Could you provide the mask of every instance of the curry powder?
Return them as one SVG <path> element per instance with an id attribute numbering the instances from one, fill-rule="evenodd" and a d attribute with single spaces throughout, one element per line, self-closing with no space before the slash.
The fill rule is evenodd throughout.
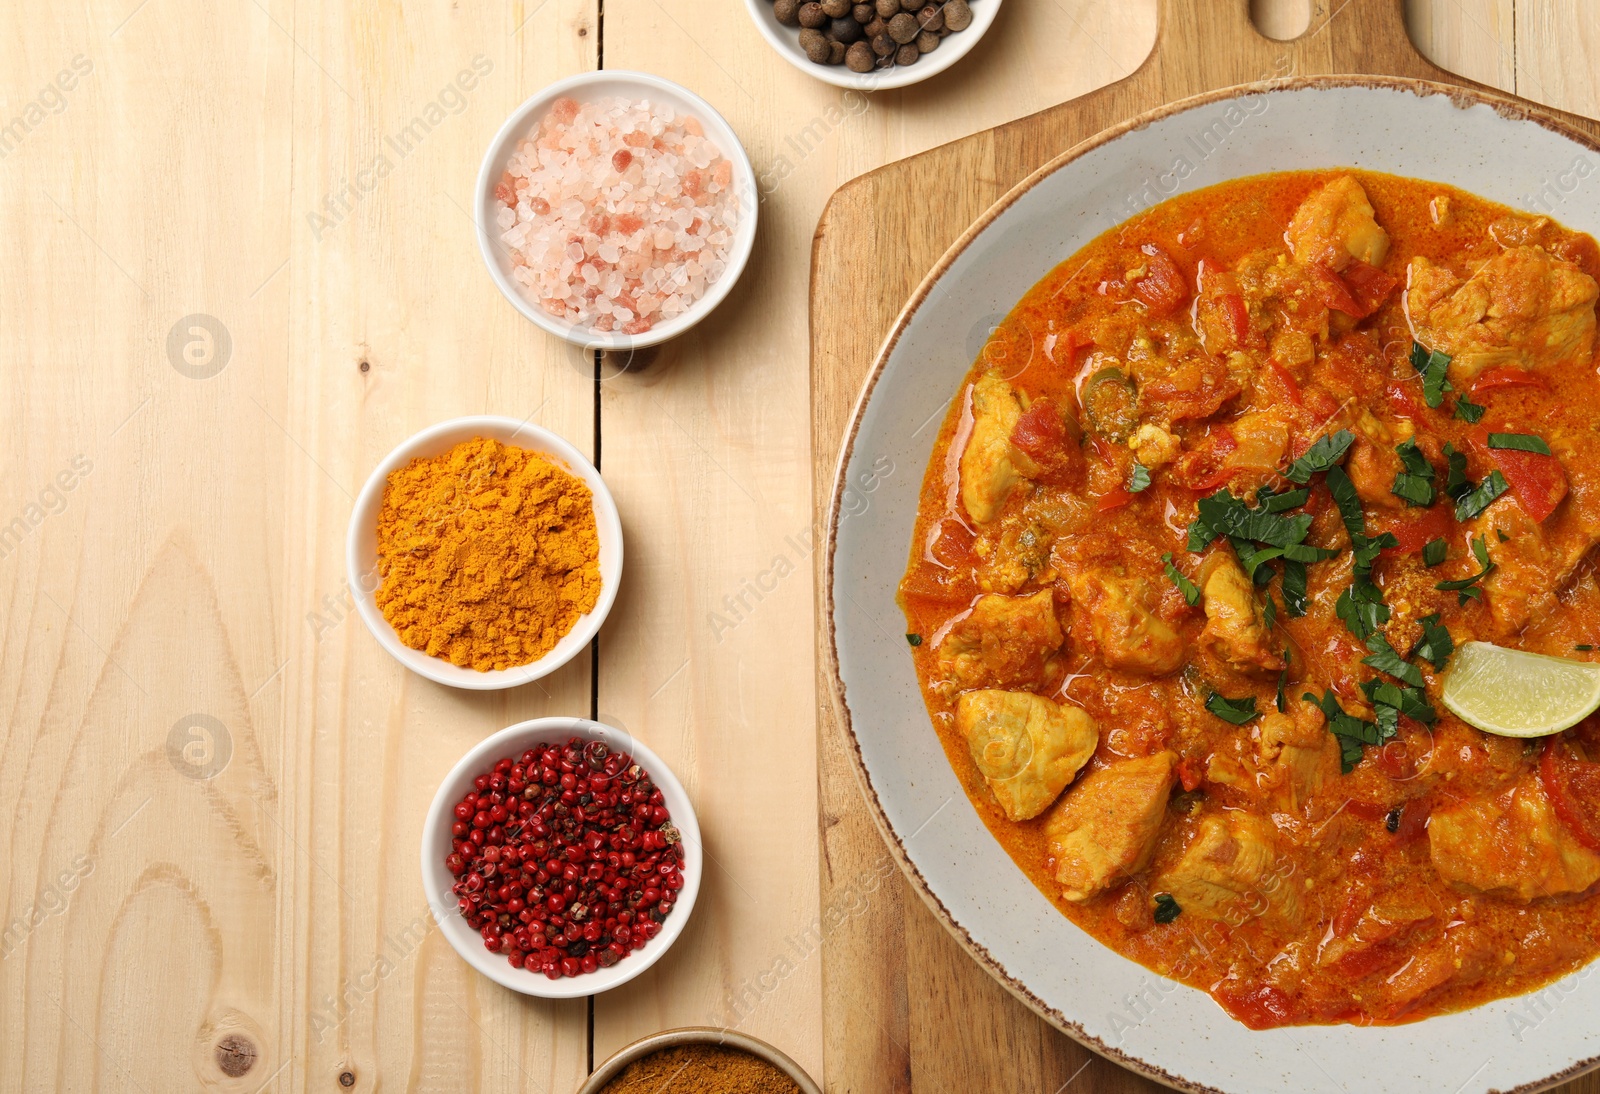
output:
<path id="1" fill-rule="evenodd" d="M 530 664 L 553 648 L 596 603 L 602 587 L 592 493 L 583 481 L 531 451 L 476 437 L 439 456 L 416 459 L 389 474 L 378 521 L 378 607 L 406 645 L 479 672 Z"/>
<path id="2" fill-rule="evenodd" d="M 769 1063 L 741 1050 L 707 1044 L 692 1044 L 658 1051 L 632 1063 L 604 1087 L 601 1094 L 799 1094 L 798 1084 Z"/>

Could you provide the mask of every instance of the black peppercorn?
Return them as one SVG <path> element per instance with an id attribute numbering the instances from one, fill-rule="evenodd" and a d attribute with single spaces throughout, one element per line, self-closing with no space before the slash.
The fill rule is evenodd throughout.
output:
<path id="1" fill-rule="evenodd" d="M 872 49 L 866 41 L 858 41 L 849 47 L 846 54 L 845 63 L 852 72 L 865 73 L 872 71 L 876 57 Z"/>

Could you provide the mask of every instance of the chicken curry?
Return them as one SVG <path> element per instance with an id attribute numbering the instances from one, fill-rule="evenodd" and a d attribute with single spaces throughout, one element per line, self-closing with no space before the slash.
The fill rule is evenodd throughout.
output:
<path id="1" fill-rule="evenodd" d="M 970 799 L 1005 850 L 1064 914 L 1110 948 L 1206 992 L 1248 1026 L 1404 1022 L 1531 990 L 1590 961 L 1600 949 L 1600 716 L 1535 741 L 1488 735 L 1455 718 L 1438 699 L 1453 651 L 1471 639 L 1577 660 L 1600 660 L 1600 385 L 1594 354 L 1600 251 L 1591 237 L 1443 185 L 1351 170 L 1260 175 L 1171 199 L 1107 232 L 1041 280 L 991 334 L 950 410 L 927 470 L 901 599 L 917 672 L 935 730 Z"/>

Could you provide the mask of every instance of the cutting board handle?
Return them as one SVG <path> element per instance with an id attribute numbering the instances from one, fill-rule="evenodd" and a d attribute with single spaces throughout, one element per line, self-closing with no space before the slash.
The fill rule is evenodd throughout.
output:
<path id="1" fill-rule="evenodd" d="M 1156 42 L 1145 67 L 1159 69 L 1169 98 L 1252 81 L 1296 74 L 1340 72 L 1429 78 L 1438 72 L 1413 45 L 1404 19 L 1403 0 L 1311 0 L 1310 22 L 1304 34 L 1290 41 L 1276 41 L 1261 34 L 1251 21 L 1249 0 L 1158 0 Z"/>

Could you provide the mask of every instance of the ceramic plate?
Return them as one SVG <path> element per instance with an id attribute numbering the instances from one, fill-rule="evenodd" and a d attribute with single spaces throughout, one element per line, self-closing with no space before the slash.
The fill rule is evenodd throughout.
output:
<path id="1" fill-rule="evenodd" d="M 1534 996 L 1501 1000 L 1475 1009 L 1393 1027 L 1313 1026 L 1253 1032 L 1229 1018 L 1209 996 L 1153 973 L 1101 945 L 1058 912 L 995 842 L 965 797 L 929 723 L 904 637 L 894 593 L 906 563 L 922 476 L 946 409 L 990 330 L 1037 280 L 1100 233 L 1150 205 L 1178 193 L 1261 172 L 1349 166 L 1448 183 L 1510 206 L 1547 212 L 1568 226 L 1600 236 L 1600 153 L 1580 136 L 1538 120 L 1514 101 L 1418 82 L 1354 77 L 1296 81 L 1209 94 L 1164 108 L 1073 148 L 1013 190 L 957 242 L 918 289 L 882 349 L 846 439 L 831 507 L 826 609 L 839 711 L 870 806 L 922 896 L 975 957 L 1026 1003 L 1086 1045 L 1144 1074 L 1184 1090 L 1235 1092 L 1467 1092 L 1541 1089 L 1600 1062 L 1600 980 L 1594 964 Z M 863 506 L 861 483 L 874 488 Z"/>

